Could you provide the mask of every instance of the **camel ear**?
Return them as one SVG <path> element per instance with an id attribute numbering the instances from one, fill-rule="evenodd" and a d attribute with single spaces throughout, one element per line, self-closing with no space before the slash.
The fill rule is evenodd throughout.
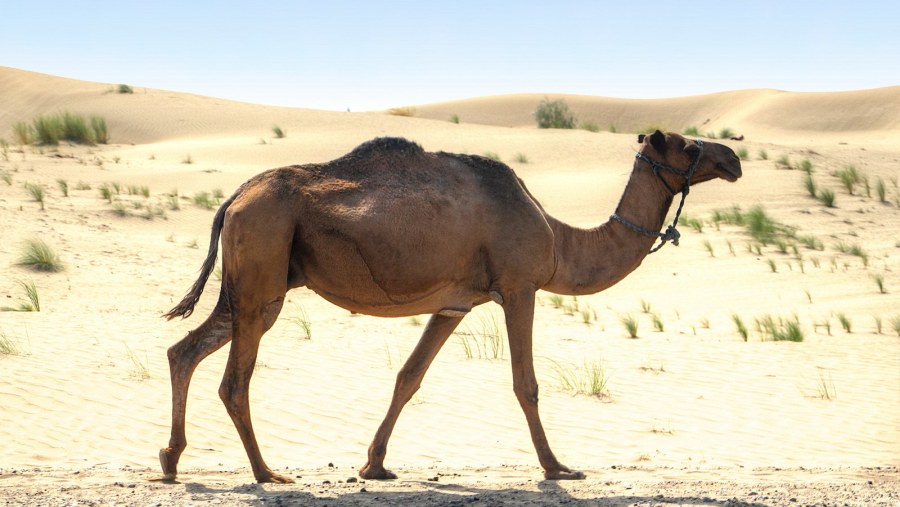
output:
<path id="1" fill-rule="evenodd" d="M 664 153 L 666 148 L 665 134 L 658 130 L 657 130 L 652 134 L 650 136 L 650 142 L 653 147 L 660 153 Z"/>
<path id="2" fill-rule="evenodd" d="M 643 143 L 645 138 L 645 134 L 639 134 L 637 140 L 637 142 L 642 144 Z"/>

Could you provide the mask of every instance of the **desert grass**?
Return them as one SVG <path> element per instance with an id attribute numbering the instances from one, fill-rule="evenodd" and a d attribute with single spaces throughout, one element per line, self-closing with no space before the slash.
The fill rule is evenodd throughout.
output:
<path id="1" fill-rule="evenodd" d="M 837 398 L 837 392 L 832 378 L 829 373 L 827 377 L 820 372 L 816 384 L 816 397 L 825 400 L 830 401 Z"/>
<path id="2" fill-rule="evenodd" d="M 898 315 L 891 318 L 891 326 L 894 332 L 900 337 L 900 315 Z"/>
<path id="3" fill-rule="evenodd" d="M 539 128 L 574 129 L 577 122 L 575 116 L 570 112 L 568 104 L 564 99 L 552 100 L 545 98 L 538 104 L 533 114 Z"/>
<path id="4" fill-rule="evenodd" d="M 18 122 L 13 125 L 13 138 L 18 144 L 23 146 L 32 144 L 33 138 L 33 128 L 24 122 Z"/>
<path id="5" fill-rule="evenodd" d="M 37 238 L 25 240 L 19 258 L 16 263 L 17 265 L 26 266 L 37 271 L 50 272 L 58 272 L 63 270 L 64 266 L 57 254 L 48 244 L 41 239 Z"/>
<path id="6" fill-rule="evenodd" d="M 4 331 L 0 330 L 0 355 L 18 355 L 21 350 L 17 342 L 12 338 L 6 335 Z"/>
<path id="7" fill-rule="evenodd" d="M 646 314 L 650 314 L 652 309 L 651 304 L 647 301 L 642 299 L 640 302 L 641 309 L 642 313 Z"/>
<path id="8" fill-rule="evenodd" d="M 64 197 L 68 197 L 69 195 L 69 187 L 68 182 L 64 179 L 60 178 L 56 180 L 57 185 L 61 192 Z"/>
<path id="9" fill-rule="evenodd" d="M 113 200 L 114 189 L 110 184 L 104 183 L 97 188 L 102 198 L 106 200 L 107 202 L 111 204 Z"/>
<path id="10" fill-rule="evenodd" d="M 699 136 L 701 135 L 699 130 L 698 127 L 694 126 L 689 126 L 682 131 L 684 136 Z"/>
<path id="11" fill-rule="evenodd" d="M 34 201 L 39 202 L 41 211 L 45 210 L 45 195 L 44 188 L 38 184 L 34 184 L 26 182 L 24 185 L 25 190 L 27 191 Z"/>
<path id="12" fill-rule="evenodd" d="M 170 210 L 175 211 L 180 210 L 180 200 L 177 194 L 170 194 L 166 196 L 166 201 Z"/>
<path id="13" fill-rule="evenodd" d="M 564 305 L 565 297 L 561 295 L 557 294 L 551 294 L 549 298 L 550 304 L 556 309 L 561 309 Z"/>
<path id="14" fill-rule="evenodd" d="M 879 274 L 872 275 L 873 280 L 878 288 L 880 294 L 886 294 L 887 292 L 884 283 L 884 275 Z"/>
<path id="15" fill-rule="evenodd" d="M 289 320 L 299 327 L 303 334 L 302 338 L 306 340 L 311 340 L 312 336 L 312 323 L 305 309 L 301 306 L 298 310 L 298 315 Z"/>
<path id="16" fill-rule="evenodd" d="M 660 314 L 653 313 L 651 316 L 652 325 L 657 332 L 664 332 L 665 327 L 665 323 L 659 315 Z"/>
<path id="17" fill-rule="evenodd" d="M 272 127 L 272 130 L 274 137 L 280 139 L 286 137 L 286 133 L 285 132 L 280 126 L 276 125 Z"/>
<path id="18" fill-rule="evenodd" d="M 744 161 L 749 159 L 749 153 L 748 149 L 744 148 L 739 148 L 736 153 L 740 159 Z"/>
<path id="19" fill-rule="evenodd" d="M 39 292 L 32 281 L 27 281 L 17 280 L 17 284 L 21 287 L 25 294 L 26 301 L 20 303 L 18 307 L 0 307 L 0 311 L 36 312 L 41 312 Z"/>
<path id="20" fill-rule="evenodd" d="M 473 324 L 467 324 L 465 330 L 455 333 L 459 338 L 462 347 L 467 358 L 472 359 L 477 353 L 478 359 L 502 359 L 505 353 L 504 340 L 504 332 L 494 312 L 487 311 L 478 315 L 478 322 Z"/>
<path id="21" fill-rule="evenodd" d="M 580 123 L 579 126 L 580 129 L 595 133 L 600 132 L 600 127 L 596 122 L 589 120 L 585 120 Z"/>
<path id="22" fill-rule="evenodd" d="M 11 173 L 7 171 L 0 171 L 0 180 L 1 180 L 8 185 L 6 186 L 11 186 L 13 182 L 13 178 Z"/>
<path id="23" fill-rule="evenodd" d="M 876 315 L 877 316 L 873 316 L 874 321 L 876 329 L 876 334 L 877 334 L 881 335 L 883 331 L 883 321 L 881 317 Z"/>
<path id="24" fill-rule="evenodd" d="M 141 380 L 146 380 L 151 378 L 151 374 L 147 365 L 148 361 L 145 352 L 145 356 L 143 360 L 126 345 L 125 344 L 126 351 L 126 355 L 132 363 L 132 367 L 129 373 L 131 377 Z"/>
<path id="25" fill-rule="evenodd" d="M 608 384 L 609 378 L 601 362 L 585 360 L 581 367 L 568 363 L 562 363 L 551 360 L 551 366 L 559 386 L 562 390 L 573 393 L 601 398 L 608 396 Z"/>
<path id="26" fill-rule="evenodd" d="M 529 163 L 529 159 L 527 155 L 523 153 L 519 152 L 514 157 L 514 161 L 520 163 L 525 164 Z"/>
<path id="27" fill-rule="evenodd" d="M 767 150 L 763 149 L 760 149 L 757 154 L 758 159 L 761 160 L 768 160 L 768 154 Z"/>
<path id="28" fill-rule="evenodd" d="M 92 116 L 90 119 L 91 129 L 93 136 L 93 141 L 99 144 L 108 144 L 110 137 L 108 127 L 104 118 L 97 116 Z"/>
<path id="29" fill-rule="evenodd" d="M 776 159 L 775 164 L 777 168 L 786 169 L 791 169 L 792 167 L 790 159 L 787 155 L 782 155 Z"/>
<path id="30" fill-rule="evenodd" d="M 733 130 L 727 127 L 723 128 L 719 131 L 718 137 L 724 139 L 728 139 L 735 136 L 735 134 Z"/>
<path id="31" fill-rule="evenodd" d="M 883 203 L 887 203 L 886 194 L 886 185 L 883 179 L 880 176 L 876 181 L 875 186 L 876 194 L 878 197 L 879 202 Z"/>
<path id="32" fill-rule="evenodd" d="M 638 338 L 638 322 L 636 318 L 632 315 L 628 314 L 620 318 L 620 321 L 629 337 L 633 339 Z"/>
<path id="33" fill-rule="evenodd" d="M 205 191 L 201 191 L 194 194 L 192 200 L 194 204 L 200 207 L 210 210 L 214 208 L 218 205 L 217 201 L 210 192 Z"/>
<path id="34" fill-rule="evenodd" d="M 836 316 L 838 320 L 845 332 L 849 334 L 852 333 L 852 322 L 850 318 L 846 314 L 842 313 L 838 313 Z"/>
<path id="35" fill-rule="evenodd" d="M 738 333 L 742 338 L 744 342 L 747 342 L 749 337 L 749 333 L 747 328 L 740 316 L 736 314 L 732 314 L 732 319 L 736 327 Z"/>
<path id="36" fill-rule="evenodd" d="M 711 257 L 715 257 L 715 254 L 714 249 L 710 241 L 708 240 L 704 240 L 703 243 L 704 248 L 706 249 L 710 256 Z"/>
<path id="37" fill-rule="evenodd" d="M 499 154 L 495 152 L 491 151 L 487 151 L 482 155 L 486 158 L 496 161 L 500 162 L 501 158 Z"/>
<path id="38" fill-rule="evenodd" d="M 129 85 L 125 84 L 119 84 L 117 87 L 117 93 L 122 94 L 133 94 L 134 92 L 133 88 Z"/>
<path id="39" fill-rule="evenodd" d="M 837 172 L 837 176 L 841 183 L 850 195 L 854 195 L 855 186 L 861 182 L 861 177 L 857 169 L 852 165 L 848 165 Z"/>
<path id="40" fill-rule="evenodd" d="M 835 203 L 836 199 L 835 193 L 831 190 L 826 188 L 820 190 L 816 196 L 819 201 L 823 203 L 826 207 L 831 208 L 837 207 Z"/>
<path id="41" fill-rule="evenodd" d="M 817 186 L 811 174 L 807 173 L 804 177 L 804 187 L 808 193 L 812 198 L 816 198 L 817 194 Z"/>
<path id="42" fill-rule="evenodd" d="M 779 317 L 775 318 L 767 314 L 755 320 L 756 329 L 760 334 L 763 340 L 800 342 L 804 341 L 804 335 L 800 325 L 799 320 L 796 315 L 790 318 Z"/>
<path id="43" fill-rule="evenodd" d="M 452 114 L 449 119 L 449 121 L 455 124 L 459 124 L 460 122 L 460 116 L 457 114 Z"/>
<path id="44" fill-rule="evenodd" d="M 777 263 L 772 259 L 767 257 L 766 262 L 770 269 L 772 273 L 776 273 L 778 272 Z"/>
<path id="45" fill-rule="evenodd" d="M 194 161 L 191 155 L 189 154 L 188 154 L 182 159 L 181 163 L 183 164 L 187 164 L 189 165 L 194 163 Z"/>

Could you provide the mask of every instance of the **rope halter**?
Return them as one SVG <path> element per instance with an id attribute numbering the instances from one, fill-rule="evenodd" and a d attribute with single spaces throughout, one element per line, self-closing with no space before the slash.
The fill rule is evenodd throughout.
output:
<path id="1" fill-rule="evenodd" d="M 660 243 L 651 249 L 648 253 L 654 253 L 660 249 L 668 242 L 678 246 L 681 234 L 677 229 L 677 225 L 690 189 L 691 180 L 695 173 L 703 152 L 703 140 L 695 139 L 695 143 L 700 149 L 686 171 L 665 165 L 650 158 L 640 152 L 636 153 L 636 158 L 650 165 L 653 172 L 673 196 L 680 192 L 673 189 L 669 184 L 660 174 L 660 170 L 669 172 L 684 178 L 684 182 L 681 191 L 681 199 L 675 215 L 672 224 L 666 227 L 664 232 L 653 231 L 628 221 L 614 212 L 609 218 L 620 223 L 635 232 L 643 235 L 660 239 Z"/>

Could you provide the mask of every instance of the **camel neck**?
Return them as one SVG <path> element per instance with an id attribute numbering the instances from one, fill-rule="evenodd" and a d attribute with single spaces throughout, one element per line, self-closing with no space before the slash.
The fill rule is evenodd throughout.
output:
<path id="1" fill-rule="evenodd" d="M 555 293 L 572 295 L 591 294 L 601 291 L 617 283 L 639 266 L 654 244 L 654 238 L 633 231 L 618 221 L 610 220 L 595 228 L 585 229 L 574 227 L 548 216 L 548 221 L 554 233 L 557 262 L 556 272 L 544 289 Z M 629 222 L 651 230 L 660 230 L 674 198 L 651 171 L 641 169 L 637 161 L 617 207 L 615 213 Z"/>

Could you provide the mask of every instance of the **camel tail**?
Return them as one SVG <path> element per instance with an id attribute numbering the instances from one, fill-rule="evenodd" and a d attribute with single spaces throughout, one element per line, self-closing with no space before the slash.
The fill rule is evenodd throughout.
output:
<path id="1" fill-rule="evenodd" d="M 201 268 L 199 276 L 182 300 L 174 307 L 163 315 L 168 321 L 178 316 L 186 318 L 192 314 L 195 306 L 204 290 L 207 281 L 215 266 L 217 255 L 220 234 L 224 224 L 226 210 L 241 192 L 243 188 L 239 188 L 232 196 L 221 205 L 216 214 L 213 221 L 209 248 L 207 256 Z"/>

